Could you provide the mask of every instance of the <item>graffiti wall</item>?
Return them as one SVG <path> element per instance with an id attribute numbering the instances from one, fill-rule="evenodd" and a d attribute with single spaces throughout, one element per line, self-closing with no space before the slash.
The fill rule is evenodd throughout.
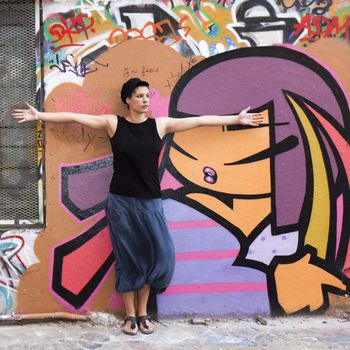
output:
<path id="1" fill-rule="evenodd" d="M 6 314 L 11 312 L 16 308 L 17 295 L 16 297 L 17 290 L 21 277 L 27 268 L 38 261 L 33 251 L 34 242 L 40 231 L 34 230 L 12 230 L 10 231 L 2 232 L 0 239 L 0 250 L 1 254 L 0 267 L 0 314 Z"/>
<path id="2" fill-rule="evenodd" d="M 160 317 L 191 315 L 233 315 L 315 313 L 346 306 L 350 285 L 350 255 L 349 188 L 350 166 L 349 139 L 350 49 L 349 45 L 350 1 L 252 0 L 220 1 L 121 1 L 83 0 L 71 1 L 43 0 L 42 5 L 43 27 L 42 66 L 38 65 L 37 77 L 43 75 L 46 111 L 65 111 L 95 114 L 113 113 L 122 115 L 127 112 L 119 98 L 121 84 L 130 77 L 137 76 L 151 82 L 151 117 L 168 116 L 181 119 L 189 116 L 234 114 L 249 106 L 264 115 L 264 122 L 257 128 L 236 126 L 204 127 L 166 136 L 159 166 L 165 215 L 176 247 L 176 267 L 173 281 L 164 293 L 157 295 L 157 310 Z M 1 235 L 0 306 L 2 313 L 28 313 L 58 311 L 85 312 L 89 309 L 123 314 L 121 297 L 115 291 L 114 260 L 104 209 L 112 172 L 112 159 L 108 136 L 105 132 L 73 124 L 45 123 L 46 228 L 40 232 L 9 231 Z"/>

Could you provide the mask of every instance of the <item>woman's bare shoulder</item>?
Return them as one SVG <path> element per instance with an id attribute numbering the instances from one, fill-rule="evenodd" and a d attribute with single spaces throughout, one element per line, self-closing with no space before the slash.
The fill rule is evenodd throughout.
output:
<path id="1" fill-rule="evenodd" d="M 118 123 L 118 116 L 115 114 L 104 114 L 106 115 L 102 115 L 106 118 L 107 130 L 109 137 L 112 138 L 115 134 L 117 129 Z"/>
<path id="2" fill-rule="evenodd" d="M 158 117 L 156 118 L 155 118 L 157 129 L 159 135 L 161 139 L 163 138 L 166 133 L 167 123 L 167 117 Z"/>

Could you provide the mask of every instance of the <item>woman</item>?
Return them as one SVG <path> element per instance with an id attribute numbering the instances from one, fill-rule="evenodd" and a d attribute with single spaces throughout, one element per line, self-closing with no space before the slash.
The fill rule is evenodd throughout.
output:
<path id="1" fill-rule="evenodd" d="M 128 113 L 124 118 L 113 114 L 93 115 L 59 112 L 60 113 L 39 112 L 31 106 L 27 109 L 16 109 L 13 114 L 14 118 L 20 119 L 19 123 L 38 120 L 50 122 L 75 122 L 96 129 L 105 129 L 110 138 L 114 159 L 114 173 L 110 186 L 110 190 L 106 210 L 116 261 L 116 290 L 120 293 L 125 305 L 126 316 L 122 332 L 134 336 L 139 328 L 142 333 L 148 334 L 154 332 L 154 326 L 147 314 L 147 303 L 151 287 L 162 292 L 169 284 L 173 274 L 175 261 L 174 246 L 167 227 L 162 206 L 160 186 L 158 175 L 158 160 L 162 146 L 162 139 L 166 134 L 183 131 L 206 125 L 223 125 L 238 124 L 256 126 L 262 121 L 261 113 L 249 113 L 247 108 L 237 115 L 221 116 L 207 116 L 180 118 L 182 119 L 162 117 L 155 119 L 147 117 L 150 99 L 149 83 L 134 77 L 125 82 L 121 91 L 121 100 L 128 106 Z M 135 304 L 135 297 L 137 297 L 137 308 Z"/>

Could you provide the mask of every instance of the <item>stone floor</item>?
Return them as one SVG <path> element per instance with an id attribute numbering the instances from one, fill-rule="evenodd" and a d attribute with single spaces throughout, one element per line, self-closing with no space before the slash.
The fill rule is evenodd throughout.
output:
<path id="1" fill-rule="evenodd" d="M 296 349 L 350 349 L 350 322 L 346 317 L 340 318 L 322 316 L 273 318 L 263 319 L 235 319 L 223 320 L 205 319 L 161 320 L 156 325 L 156 332 L 150 335 L 144 335 L 139 333 L 135 336 L 128 336 L 123 334 L 120 329 L 121 321 L 108 314 L 95 314 L 91 322 L 69 322 L 29 323 L 18 325 L 12 325 L 0 324 L 0 349 L 36 349 L 40 350 L 67 349 L 71 350 L 78 349 L 139 349 L 150 349 L 154 350 L 163 349 L 269 349 L 287 350 Z"/>

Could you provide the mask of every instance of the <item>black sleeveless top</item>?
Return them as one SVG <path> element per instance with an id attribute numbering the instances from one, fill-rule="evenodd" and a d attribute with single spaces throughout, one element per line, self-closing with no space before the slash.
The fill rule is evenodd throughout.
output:
<path id="1" fill-rule="evenodd" d="M 114 172 L 110 186 L 110 192 L 116 194 L 132 197 L 149 198 L 161 198 L 160 184 L 158 172 L 158 161 L 162 146 L 162 141 L 158 133 L 155 120 L 150 118 L 140 123 L 131 123 L 122 117 L 118 116 L 118 123 L 116 132 L 110 140 L 112 148 L 114 164 Z"/>

